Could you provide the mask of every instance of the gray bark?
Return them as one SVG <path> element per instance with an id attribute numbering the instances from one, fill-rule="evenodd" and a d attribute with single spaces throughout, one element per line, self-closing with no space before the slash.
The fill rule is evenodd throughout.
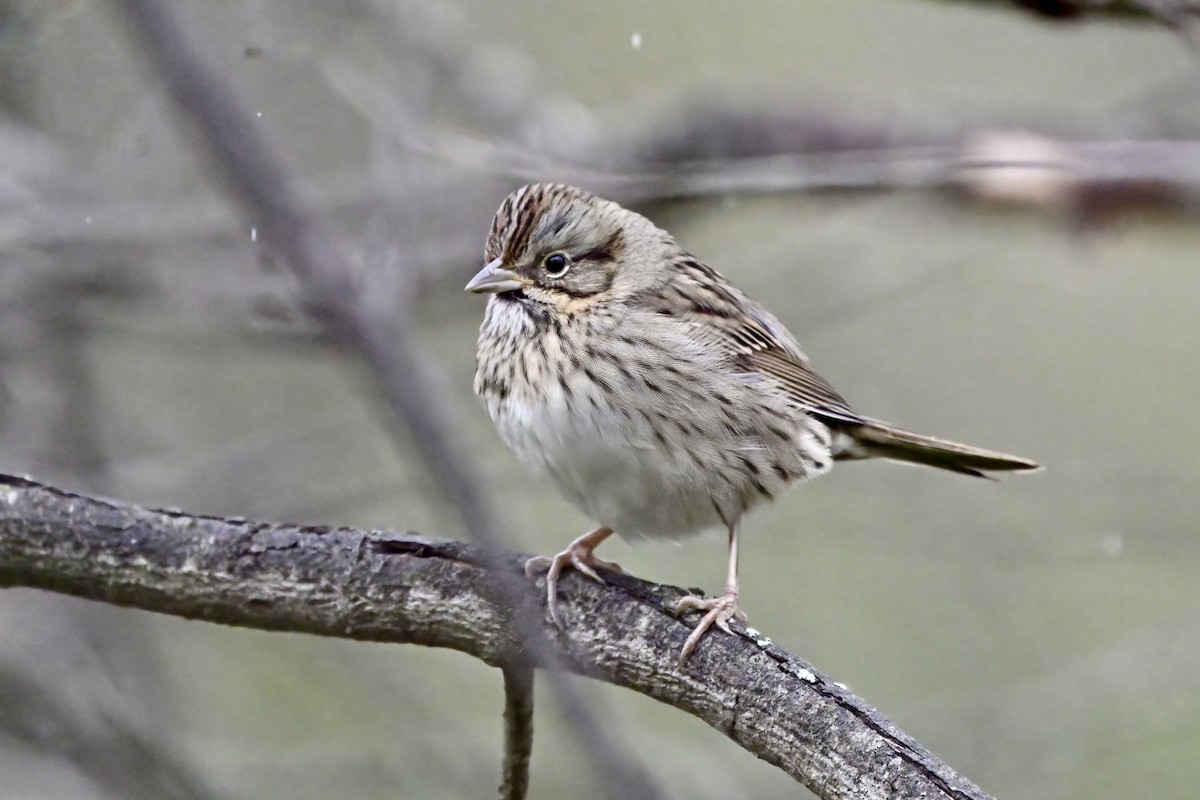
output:
<path id="1" fill-rule="evenodd" d="M 533 650 L 524 646 L 511 609 L 495 605 L 496 569 L 523 578 L 523 556 L 515 553 L 484 554 L 478 547 L 405 532 L 302 526 L 192 515 L 91 498 L 14 477 L 0 476 L 0 587 L 27 586 L 194 619 L 263 629 L 452 648 L 497 666 L 524 664 Z M 631 689 L 699 717 L 759 757 L 775 764 L 824 798 L 985 798 L 989 797 L 852 693 L 762 636 L 735 624 L 736 636 L 710 635 L 682 670 L 676 665 L 678 651 L 690 628 L 669 611 L 684 590 L 618 575 L 605 587 L 571 574 L 562 581 L 567 625 L 560 631 L 546 621 L 540 630 L 567 670 Z M 522 601 L 537 606 L 543 593 L 531 584 Z"/>

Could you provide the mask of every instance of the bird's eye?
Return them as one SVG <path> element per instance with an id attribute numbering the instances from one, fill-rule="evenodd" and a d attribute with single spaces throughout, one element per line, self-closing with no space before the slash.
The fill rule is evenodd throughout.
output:
<path id="1" fill-rule="evenodd" d="M 563 276 L 567 271 L 569 267 L 569 262 L 566 256 L 561 253 L 555 253 L 546 257 L 543 264 L 547 277 L 556 278 Z"/>

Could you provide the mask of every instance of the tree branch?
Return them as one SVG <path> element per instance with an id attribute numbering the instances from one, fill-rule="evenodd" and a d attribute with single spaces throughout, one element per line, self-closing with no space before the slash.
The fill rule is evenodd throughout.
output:
<path id="1" fill-rule="evenodd" d="M 505 741 L 502 782 L 500 788 L 500 800 L 524 800 L 528 789 L 533 737 L 534 682 L 532 669 L 525 667 L 506 667 L 503 671 L 505 694 L 505 706 L 504 719 Z"/>
<path id="2" fill-rule="evenodd" d="M 452 648 L 501 667 L 535 657 L 514 623 L 514 609 L 494 603 L 497 570 L 522 581 L 524 556 L 509 552 L 487 558 L 478 547 L 408 533 L 290 525 L 190 515 L 86 497 L 20 478 L 0 476 L 0 587 L 27 586 L 194 619 L 262 629 Z M 987 800 L 988 795 L 954 771 L 859 698 L 753 630 L 735 624 L 738 636 L 708 636 L 683 671 L 677 667 L 677 652 L 690 629 L 670 612 L 683 590 L 616 574 L 605 587 L 571 573 L 564 578 L 566 627 L 553 628 L 538 605 L 542 592 L 528 586 L 519 603 L 544 621 L 539 632 L 554 661 L 569 671 L 631 689 L 697 716 L 751 752 L 784 770 L 823 798 L 945 798 Z"/>

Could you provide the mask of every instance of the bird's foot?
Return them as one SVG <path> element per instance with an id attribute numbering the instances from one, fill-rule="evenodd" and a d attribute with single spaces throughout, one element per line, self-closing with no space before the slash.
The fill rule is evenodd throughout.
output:
<path id="1" fill-rule="evenodd" d="M 624 570 L 616 563 L 602 559 L 594 555 L 595 548 L 605 539 L 612 535 L 611 529 L 599 528 L 574 540 L 566 549 L 552 557 L 539 556 L 528 559 L 525 565 L 526 576 L 532 577 L 541 570 L 547 570 L 546 577 L 547 605 L 551 619 L 557 625 L 561 625 L 557 612 L 557 582 L 564 568 L 571 567 L 595 581 L 602 584 L 606 582 L 596 570 L 600 569 L 623 574 Z"/>
<path id="2" fill-rule="evenodd" d="M 680 655 L 679 664 L 681 667 L 695 649 L 705 633 L 714 625 L 726 633 L 733 634 L 727 622 L 734 618 L 744 623 L 748 619 L 738 606 L 738 592 L 736 588 L 728 589 L 720 595 L 713 598 L 705 598 L 693 595 L 689 595 L 680 599 L 674 610 L 678 617 L 689 611 L 697 611 L 706 612 L 686 641 Z"/>

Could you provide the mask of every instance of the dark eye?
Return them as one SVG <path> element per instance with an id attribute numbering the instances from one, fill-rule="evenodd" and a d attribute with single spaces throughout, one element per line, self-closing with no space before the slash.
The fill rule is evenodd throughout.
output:
<path id="1" fill-rule="evenodd" d="M 544 269 L 548 277 L 555 278 L 560 277 L 566 273 L 569 267 L 569 262 L 566 256 L 561 253 L 555 253 L 546 257 L 543 263 Z"/>

